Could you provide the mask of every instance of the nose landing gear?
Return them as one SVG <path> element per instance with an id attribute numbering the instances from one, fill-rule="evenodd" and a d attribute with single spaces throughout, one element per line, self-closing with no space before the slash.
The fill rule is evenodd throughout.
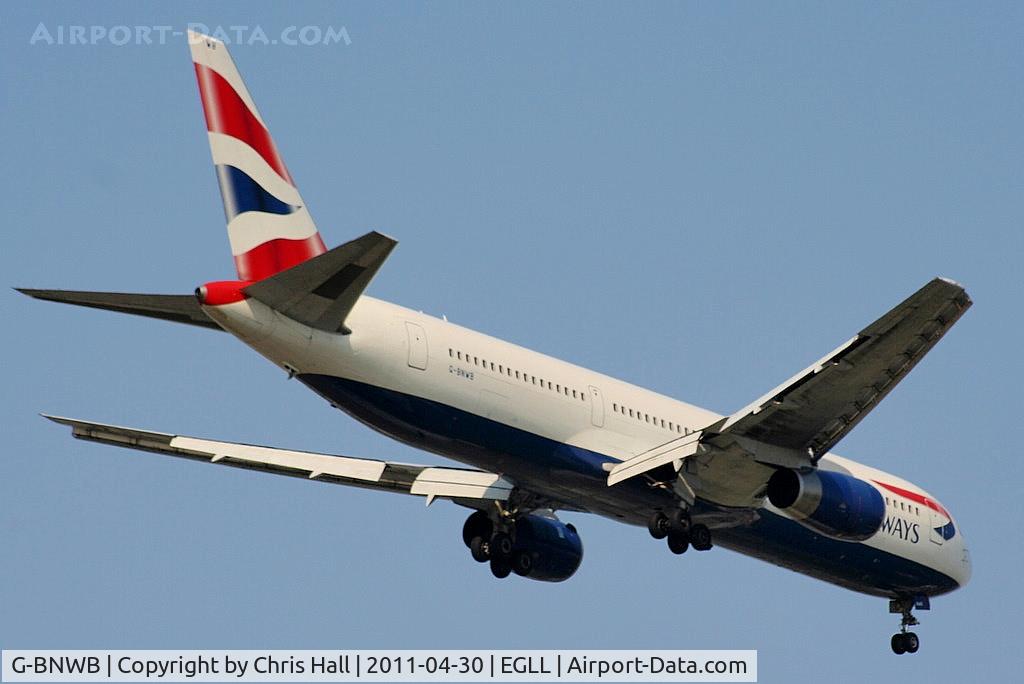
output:
<path id="1" fill-rule="evenodd" d="M 890 613 L 901 613 L 900 631 L 892 636 L 890 644 L 893 652 L 898 655 L 906 653 L 914 654 L 919 650 L 920 642 L 918 635 L 912 631 L 908 631 L 908 628 L 920 624 L 918 620 L 911 612 L 915 607 L 924 610 L 929 610 L 929 601 L 926 596 L 895 599 L 890 602 Z"/>

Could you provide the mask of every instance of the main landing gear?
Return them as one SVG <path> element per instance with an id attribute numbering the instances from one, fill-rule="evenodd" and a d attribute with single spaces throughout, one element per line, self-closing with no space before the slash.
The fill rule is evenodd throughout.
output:
<path id="1" fill-rule="evenodd" d="M 656 539 L 667 539 L 667 545 L 673 554 L 682 554 L 691 546 L 698 551 L 705 551 L 712 548 L 711 532 L 707 526 L 699 523 L 693 524 L 687 511 L 677 508 L 667 514 L 660 510 L 655 512 L 648 521 L 648 529 L 652 537 Z"/>
<path id="2" fill-rule="evenodd" d="M 920 640 L 916 633 L 908 630 L 908 628 L 920 624 L 917 618 L 911 613 L 915 607 L 926 611 L 929 607 L 928 597 L 919 597 L 915 598 L 903 598 L 890 601 L 890 613 L 901 613 L 900 631 L 891 637 L 891 647 L 894 653 L 900 655 L 907 653 L 915 653 L 919 650 Z"/>
<path id="3" fill-rule="evenodd" d="M 463 530 L 463 541 L 470 550 L 473 559 L 481 563 L 489 563 L 492 574 L 497 578 L 502 579 L 508 577 L 513 571 L 520 576 L 528 576 L 533 568 L 533 557 L 525 551 L 514 552 L 514 544 L 512 538 L 507 531 L 496 528 L 490 517 L 484 511 L 476 511 L 466 520 Z"/>
<path id="4" fill-rule="evenodd" d="M 494 523 L 484 511 L 475 511 L 466 521 L 463 528 L 463 541 L 470 550 L 472 558 L 476 561 L 482 563 L 489 563 L 492 574 L 498 578 L 506 578 L 511 572 L 512 568 L 509 558 L 513 544 L 510 536 L 505 531 L 496 531 Z"/>

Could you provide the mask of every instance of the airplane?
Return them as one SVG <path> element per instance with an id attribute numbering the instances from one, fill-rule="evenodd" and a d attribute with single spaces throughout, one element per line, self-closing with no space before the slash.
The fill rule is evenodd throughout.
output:
<path id="1" fill-rule="evenodd" d="M 48 415 L 80 439 L 205 462 L 325 482 L 446 500 L 472 510 L 461 531 L 470 555 L 500 579 L 514 574 L 537 581 L 560 582 L 572 577 L 583 559 L 583 546 L 576 527 L 557 518 L 558 511 L 589 513 L 646 529 L 676 554 L 720 546 L 860 593 L 889 599 L 889 611 L 902 617 L 890 645 L 895 654 L 918 652 L 915 610 L 930 609 L 930 600 L 967 584 L 972 568 L 963 534 L 950 512 L 930 493 L 900 477 L 836 455 L 830 450 L 900 382 L 973 303 L 961 284 L 936 278 L 832 351 L 731 415 L 721 415 L 413 310 L 370 297 L 363 292 L 398 242 L 376 231 L 328 250 L 224 42 L 191 31 L 188 36 L 238 279 L 205 283 L 191 296 L 28 289 L 18 290 L 35 298 L 162 319 L 229 332 L 341 411 L 388 437 L 469 467 L 437 467 L 227 442 Z"/>

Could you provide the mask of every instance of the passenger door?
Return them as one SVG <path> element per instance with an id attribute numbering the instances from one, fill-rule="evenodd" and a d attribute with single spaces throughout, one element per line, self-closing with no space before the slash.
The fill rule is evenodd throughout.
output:
<path id="1" fill-rule="evenodd" d="M 592 424 L 596 427 L 603 427 L 605 420 L 603 398 L 601 392 L 596 386 L 589 386 L 589 392 L 591 403 L 591 414 Z"/>
<path id="2" fill-rule="evenodd" d="M 420 325 L 410 322 L 405 323 L 408 340 L 408 366 L 415 369 L 424 370 L 427 368 L 428 351 L 426 335 L 424 330 Z"/>

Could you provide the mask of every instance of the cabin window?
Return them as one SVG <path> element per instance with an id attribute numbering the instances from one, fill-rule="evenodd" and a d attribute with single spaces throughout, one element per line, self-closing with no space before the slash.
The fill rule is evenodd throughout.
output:
<path id="1" fill-rule="evenodd" d="M 449 348 L 449 353 L 450 357 L 454 358 L 454 353 L 452 348 Z"/>

